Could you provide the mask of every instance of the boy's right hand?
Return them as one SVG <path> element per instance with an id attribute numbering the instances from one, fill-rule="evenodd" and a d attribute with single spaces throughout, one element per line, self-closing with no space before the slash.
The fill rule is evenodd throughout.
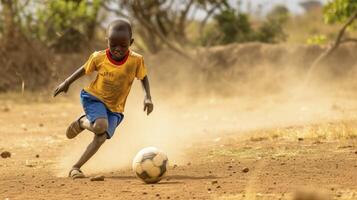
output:
<path id="1" fill-rule="evenodd" d="M 65 94 L 68 90 L 70 85 L 69 82 L 65 81 L 63 82 L 55 89 L 53 97 L 56 97 L 59 93 L 64 92 Z"/>

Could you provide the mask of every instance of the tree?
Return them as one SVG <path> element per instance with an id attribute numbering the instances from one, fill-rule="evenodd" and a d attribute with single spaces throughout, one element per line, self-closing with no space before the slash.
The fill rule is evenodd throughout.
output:
<path id="1" fill-rule="evenodd" d="M 227 44 L 235 42 L 244 42 L 252 40 L 252 35 L 254 34 L 249 21 L 248 15 L 241 13 L 236 12 L 234 9 L 229 8 L 219 13 L 214 16 L 215 23 L 215 27 L 212 31 L 214 32 L 208 34 L 214 37 L 203 40 L 206 46 L 208 43 L 215 44 Z M 211 43 L 213 39 L 215 43 Z"/>
<path id="2" fill-rule="evenodd" d="M 94 0 L 90 1 L 80 0 L 57 0 L 55 1 L 49 1 L 42 7 L 39 6 L 36 13 L 37 14 L 36 33 L 38 38 L 45 42 L 50 46 L 61 52 L 67 52 L 78 51 L 83 43 L 93 39 L 99 10 L 102 2 L 102 0 Z"/>
<path id="3" fill-rule="evenodd" d="M 324 18 L 326 23 L 329 24 L 340 23 L 344 23 L 339 32 L 334 43 L 331 47 L 331 51 L 332 51 L 339 47 L 340 44 L 347 42 L 357 42 L 357 38 L 350 38 L 345 36 L 346 31 L 350 28 L 354 28 L 355 25 L 356 27 L 357 11 L 357 1 L 353 0 L 336 0 L 328 3 L 324 8 Z"/>
<path id="4" fill-rule="evenodd" d="M 287 36 L 284 31 L 283 29 L 283 25 L 288 21 L 289 15 L 289 11 L 285 6 L 279 5 L 277 6 L 276 6 L 268 13 L 267 18 L 259 28 L 257 33 L 256 34 L 257 40 L 261 42 L 268 43 L 276 43 L 281 41 L 285 41 Z"/>
<path id="5" fill-rule="evenodd" d="M 356 24 L 357 14 L 357 1 L 353 0 L 335 0 L 328 3 L 324 8 L 324 17 L 326 23 L 344 23 L 339 31 L 337 36 L 334 42 L 313 62 L 310 68 L 306 79 L 305 84 L 307 84 L 312 74 L 323 60 L 330 56 L 341 44 L 349 42 L 357 42 L 357 38 L 350 38 L 345 36 L 347 29 L 352 27 Z"/>
<path id="6" fill-rule="evenodd" d="M 357 8 L 357 1 L 353 0 L 333 0 L 335 1 L 330 1 L 324 8 L 324 18 L 326 23 L 328 24 L 339 23 L 343 23 L 345 22 L 356 12 Z"/>
<path id="7" fill-rule="evenodd" d="M 253 41 L 257 41 L 267 43 L 275 43 L 286 40 L 286 35 L 283 30 L 283 24 L 287 21 L 288 17 L 288 10 L 282 6 L 277 6 L 273 11 L 268 14 L 267 18 L 257 29 L 253 29 L 251 23 L 249 19 L 249 15 L 242 12 L 238 10 L 232 8 L 228 8 L 214 15 L 214 25 L 211 29 L 207 31 L 202 40 L 203 44 L 207 46 L 208 45 L 227 44 L 236 42 L 240 43 Z"/>
<path id="8" fill-rule="evenodd" d="M 17 0 L 1 0 L 2 10 L 2 18 L 3 24 L 2 28 L 3 32 L 3 41 L 5 42 L 5 46 L 9 48 L 11 47 L 11 45 L 7 45 L 9 41 L 14 41 L 18 34 L 18 26 L 17 21 L 18 19 L 16 15 L 16 10 Z"/>
<path id="9" fill-rule="evenodd" d="M 228 4 L 226 0 L 160 0 L 109 0 L 103 5 L 106 9 L 115 13 L 119 16 L 135 19 L 135 23 L 139 25 L 136 30 L 145 43 L 149 51 L 153 53 L 157 52 L 165 45 L 182 55 L 187 56 L 181 49 L 182 47 L 190 44 L 186 31 L 187 26 L 194 17 L 199 9 L 207 13 L 200 26 L 201 30 L 205 26 L 208 19 L 213 15 L 214 11 Z M 118 5 L 118 9 L 113 9 L 113 4 Z"/>

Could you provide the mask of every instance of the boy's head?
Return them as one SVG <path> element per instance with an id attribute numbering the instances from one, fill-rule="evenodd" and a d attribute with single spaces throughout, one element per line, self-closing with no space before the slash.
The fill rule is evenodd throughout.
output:
<path id="1" fill-rule="evenodd" d="M 108 47 L 110 52 L 114 59 L 118 59 L 119 60 L 125 57 L 126 54 L 130 46 L 134 41 L 132 37 L 132 30 L 131 25 L 129 21 L 124 19 L 118 19 L 110 23 L 107 29 L 107 35 L 106 35 L 108 43 Z"/>

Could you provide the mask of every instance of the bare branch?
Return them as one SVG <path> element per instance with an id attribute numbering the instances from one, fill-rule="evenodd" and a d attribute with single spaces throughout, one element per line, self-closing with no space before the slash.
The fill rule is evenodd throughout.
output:
<path id="1" fill-rule="evenodd" d="M 140 4 L 136 0 L 136 3 L 138 3 L 137 9 L 133 9 L 134 14 L 137 18 L 139 20 L 140 24 L 144 26 L 151 31 L 157 35 L 160 40 L 164 43 L 170 48 L 178 54 L 188 59 L 193 60 L 190 56 L 177 47 L 172 43 L 168 40 L 167 40 L 165 36 L 154 27 L 152 25 L 148 20 L 148 19 L 141 16 L 140 14 L 142 9 L 143 9 Z"/>
<path id="2" fill-rule="evenodd" d="M 207 13 L 205 17 L 200 24 L 199 31 L 199 32 L 202 36 L 204 28 L 207 22 L 212 15 L 216 9 L 220 7 L 220 5 L 218 2 L 216 5 L 211 8 L 211 9 L 207 11 Z"/>
<path id="3" fill-rule="evenodd" d="M 315 60 L 312 64 L 308 72 L 307 76 L 305 80 L 304 87 L 307 85 L 313 73 L 322 61 L 329 56 L 339 47 L 343 40 L 342 39 L 348 26 L 350 26 L 357 18 L 357 9 L 353 14 L 342 27 L 339 32 L 339 33 L 334 42 L 331 46 L 316 59 Z M 351 41 L 351 39 L 346 39 L 343 41 L 348 42 L 346 41 Z M 353 41 L 355 40 L 354 38 Z"/>
<path id="4" fill-rule="evenodd" d="M 180 28 L 184 28 L 187 18 L 187 15 L 190 9 L 193 4 L 194 1 L 192 0 L 190 0 L 188 4 L 187 4 L 185 9 L 181 12 L 180 21 L 179 19 L 179 24 Z"/>
<path id="5" fill-rule="evenodd" d="M 121 17 L 127 18 L 131 18 L 129 16 L 122 12 L 118 9 L 114 9 L 109 7 L 106 3 L 103 3 L 102 6 L 104 9 L 117 15 Z"/>
<path id="6" fill-rule="evenodd" d="M 342 43 L 355 42 L 357 43 L 357 38 L 346 38 L 340 41 L 341 45 Z"/>

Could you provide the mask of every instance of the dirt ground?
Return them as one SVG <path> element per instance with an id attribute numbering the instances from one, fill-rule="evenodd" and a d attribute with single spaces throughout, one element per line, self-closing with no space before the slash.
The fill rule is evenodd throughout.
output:
<path id="1" fill-rule="evenodd" d="M 113 170 L 93 173 L 86 171 L 88 176 L 105 175 L 105 181 L 92 182 L 89 178 L 73 180 L 62 175 L 60 177 L 56 171 L 61 166 L 63 149 L 68 149 L 68 155 L 77 143 L 65 138 L 64 131 L 68 123 L 80 113 L 81 107 L 69 100 L 60 99 L 55 102 L 42 101 L 31 103 L 14 103 L 5 99 L 1 99 L 2 105 L 0 112 L 0 152 L 7 151 L 11 152 L 11 158 L 0 158 L 0 200 L 31 199 L 209 199 L 292 199 L 298 190 L 314 189 L 334 199 L 357 199 L 357 124 L 357 120 L 341 121 L 330 123 L 323 122 L 301 126 L 293 126 L 274 128 L 260 129 L 239 134 L 233 130 L 229 130 L 222 134 L 213 134 L 203 138 L 184 150 L 185 161 L 177 164 L 171 159 L 167 176 L 158 184 L 151 185 L 145 184 L 136 178 L 129 167 L 119 167 Z M 330 137 L 318 133 L 324 131 L 330 133 Z M 100 168 L 102 163 L 95 163 Z"/>

